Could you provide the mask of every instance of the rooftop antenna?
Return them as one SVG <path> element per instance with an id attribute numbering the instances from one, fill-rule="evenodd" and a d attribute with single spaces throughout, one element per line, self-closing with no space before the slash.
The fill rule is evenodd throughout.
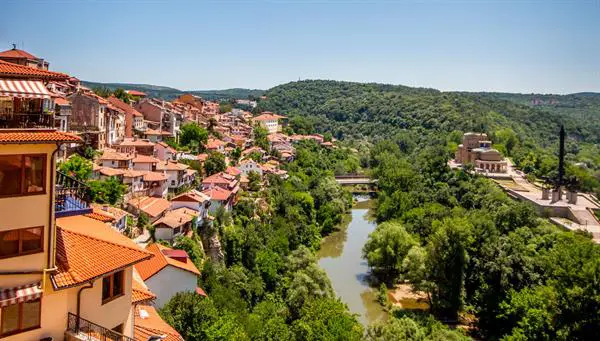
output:
<path id="1" fill-rule="evenodd" d="M 13 48 L 11 49 L 16 50 L 16 46 L 18 46 L 14 43 L 12 43 L 13 47 Z"/>

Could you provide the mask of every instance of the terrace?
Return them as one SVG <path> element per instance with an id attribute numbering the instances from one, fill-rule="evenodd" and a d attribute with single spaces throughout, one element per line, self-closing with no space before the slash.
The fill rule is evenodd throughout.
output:
<path id="1" fill-rule="evenodd" d="M 80 317 L 69 312 L 68 319 L 68 325 L 65 334 L 65 340 L 71 341 L 135 341 L 134 339 L 113 330 L 108 329 Z"/>
<path id="2" fill-rule="evenodd" d="M 55 199 L 55 215 L 57 218 L 92 213 L 92 210 L 89 205 L 89 201 L 88 186 L 85 184 L 61 172 L 57 171 L 56 174 Z"/>

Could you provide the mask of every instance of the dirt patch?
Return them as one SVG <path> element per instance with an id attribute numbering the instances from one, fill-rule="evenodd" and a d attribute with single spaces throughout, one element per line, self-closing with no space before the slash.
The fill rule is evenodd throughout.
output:
<path id="1" fill-rule="evenodd" d="M 413 310 L 428 310 L 429 306 L 427 294 L 425 292 L 417 291 L 413 291 L 411 284 L 398 284 L 392 289 L 388 289 L 388 297 L 390 302 L 393 307 L 397 307 L 402 309 Z"/>

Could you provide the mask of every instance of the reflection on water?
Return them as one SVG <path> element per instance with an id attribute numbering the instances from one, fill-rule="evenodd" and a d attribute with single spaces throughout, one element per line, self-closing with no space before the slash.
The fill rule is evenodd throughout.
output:
<path id="1" fill-rule="evenodd" d="M 351 312 L 359 314 L 359 320 L 365 325 L 382 318 L 386 318 L 387 314 L 377 301 L 377 291 L 369 286 L 368 268 L 366 260 L 362 258 L 362 248 L 367 240 L 369 233 L 373 231 L 376 225 L 367 219 L 368 209 L 370 202 L 367 198 L 358 198 L 358 204 L 351 211 L 347 218 L 347 223 L 343 224 L 341 229 L 324 238 L 320 250 L 317 254 L 320 266 L 326 271 L 338 296 L 347 304 Z"/>

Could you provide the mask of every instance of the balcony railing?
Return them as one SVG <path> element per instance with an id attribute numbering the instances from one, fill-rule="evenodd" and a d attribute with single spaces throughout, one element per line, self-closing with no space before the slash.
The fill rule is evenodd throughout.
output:
<path id="1" fill-rule="evenodd" d="M 89 194 L 88 186 L 80 181 L 61 172 L 57 171 L 56 174 L 55 199 L 55 217 L 61 217 L 79 215 L 91 213 L 93 211 L 89 206 Z"/>
<path id="2" fill-rule="evenodd" d="M 112 330 L 106 328 L 84 319 L 74 314 L 69 313 L 68 320 L 67 332 L 77 339 L 84 341 L 135 341 L 134 339 Z"/>
<path id="3" fill-rule="evenodd" d="M 0 128 L 54 128 L 54 116 L 52 113 L 34 112 L 24 113 L 13 113 L 8 115 L 0 114 Z"/>

